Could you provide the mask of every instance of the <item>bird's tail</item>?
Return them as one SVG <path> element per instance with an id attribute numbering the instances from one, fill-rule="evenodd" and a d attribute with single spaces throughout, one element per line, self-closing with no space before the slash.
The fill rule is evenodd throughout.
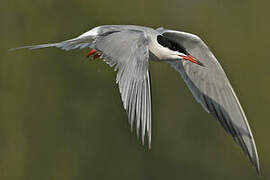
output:
<path id="1" fill-rule="evenodd" d="M 59 48 L 63 50 L 69 51 L 70 50 L 80 48 L 78 49 L 86 48 L 84 47 L 92 48 L 94 39 L 90 37 L 84 38 L 79 37 L 77 38 L 76 38 L 60 42 L 56 43 L 45 44 L 35 45 L 25 46 L 13 48 L 12 48 L 7 51 L 12 51 L 22 49 L 31 49 L 29 50 L 44 48 L 51 47 L 55 47 Z"/>
<path id="2" fill-rule="evenodd" d="M 8 49 L 8 51 L 12 51 L 22 49 L 30 49 L 30 50 L 43 48 L 52 47 L 58 47 L 56 46 L 60 43 L 54 43 L 50 44 L 43 44 L 37 45 L 23 46 L 14 48 Z"/>

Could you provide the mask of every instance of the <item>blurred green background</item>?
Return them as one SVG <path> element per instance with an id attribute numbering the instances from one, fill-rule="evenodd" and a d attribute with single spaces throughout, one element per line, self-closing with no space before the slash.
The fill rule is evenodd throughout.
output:
<path id="1" fill-rule="evenodd" d="M 270 179 L 269 107 L 270 103 L 269 64 L 270 1 L 240 0 L 177 0 L 165 1 L 157 0 L 139 1 L 119 0 L 110 1 L 94 0 L 23 0 L 1 0 L 0 5 L 0 118 L 0 180 L 21 180 L 120 179 L 136 180 L 163 179 L 198 179 L 202 180 L 217 179 L 242 179 L 246 180 L 257 179 L 256 172 L 240 149 L 213 118 L 195 101 L 178 73 L 164 63 L 150 62 L 152 90 L 153 118 L 153 141 L 151 151 L 141 145 L 134 133 L 130 133 L 130 129 L 115 81 L 115 72 L 101 60 L 91 61 L 85 58 L 88 49 L 65 52 L 55 48 L 31 51 L 27 50 L 8 52 L 8 48 L 27 45 L 61 41 L 72 38 L 96 26 L 106 24 L 132 24 L 149 26 L 155 28 L 160 26 L 195 33 L 202 37 L 212 50 L 224 68 L 244 108 L 255 137 L 262 168 L 263 179 Z"/>

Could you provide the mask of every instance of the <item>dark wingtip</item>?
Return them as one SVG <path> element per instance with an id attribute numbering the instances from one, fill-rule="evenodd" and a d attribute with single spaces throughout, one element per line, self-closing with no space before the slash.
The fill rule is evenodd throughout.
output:
<path id="1" fill-rule="evenodd" d="M 259 165 L 256 165 L 256 170 L 258 177 L 262 177 L 262 174 L 261 169 Z"/>

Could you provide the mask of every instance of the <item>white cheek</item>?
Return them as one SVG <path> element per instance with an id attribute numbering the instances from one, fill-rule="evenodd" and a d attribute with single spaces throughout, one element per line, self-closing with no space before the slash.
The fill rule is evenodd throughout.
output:
<path id="1" fill-rule="evenodd" d="M 161 60 L 175 59 L 179 59 L 178 53 L 162 46 L 159 43 L 155 41 L 149 44 L 149 50 L 157 57 Z"/>
<path id="2" fill-rule="evenodd" d="M 173 58 L 171 59 L 182 59 L 181 56 L 180 58 L 178 54 L 174 54 L 170 56 Z"/>

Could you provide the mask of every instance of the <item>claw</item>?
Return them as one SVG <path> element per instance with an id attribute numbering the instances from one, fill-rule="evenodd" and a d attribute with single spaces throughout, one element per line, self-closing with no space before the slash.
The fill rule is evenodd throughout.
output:
<path id="1" fill-rule="evenodd" d="M 94 55 L 93 59 L 99 58 L 101 55 L 102 54 L 98 53 Z"/>
<path id="2" fill-rule="evenodd" d="M 89 57 L 97 52 L 96 51 L 95 49 L 91 49 L 87 55 L 87 57 Z"/>

